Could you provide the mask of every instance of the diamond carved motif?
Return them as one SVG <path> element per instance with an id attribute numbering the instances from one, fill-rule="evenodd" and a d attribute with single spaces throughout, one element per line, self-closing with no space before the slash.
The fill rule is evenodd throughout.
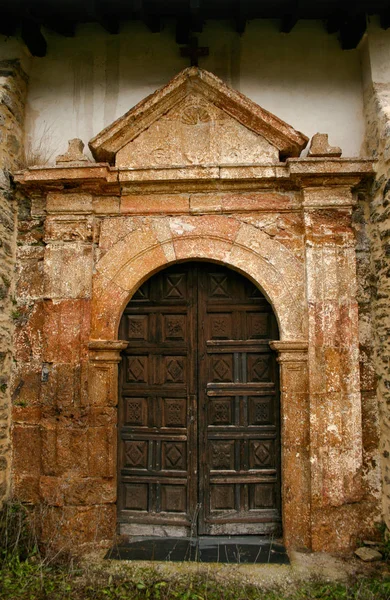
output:
<path id="1" fill-rule="evenodd" d="M 171 358 L 167 360 L 166 367 L 166 381 L 181 383 L 185 380 L 183 379 L 184 373 L 184 360 L 176 358 Z"/>
<path id="2" fill-rule="evenodd" d="M 146 442 L 126 442 L 125 450 L 125 454 L 127 463 L 134 467 L 146 468 Z"/>
<path id="3" fill-rule="evenodd" d="M 170 443 L 172 444 L 166 444 L 165 456 L 166 460 L 166 467 L 168 468 L 179 469 L 183 468 L 184 457 L 183 456 L 183 448 L 181 444 Z"/>
<path id="4" fill-rule="evenodd" d="M 265 359 L 259 357 L 253 364 L 252 367 L 252 380 L 255 381 L 259 381 L 263 380 L 265 375 L 268 374 L 268 361 Z"/>
<path id="5" fill-rule="evenodd" d="M 132 357 L 134 358 L 129 358 L 128 365 L 128 380 L 134 382 L 145 382 L 145 359 L 137 357 Z"/>
<path id="6" fill-rule="evenodd" d="M 269 462 L 270 457 L 270 453 L 269 448 L 266 444 L 262 443 L 256 443 L 254 449 L 254 454 L 256 459 L 256 464 L 259 465 L 263 465 Z"/>
<path id="7" fill-rule="evenodd" d="M 216 358 L 213 362 L 212 369 L 213 381 L 231 381 L 231 365 L 226 359 L 220 358 Z"/>

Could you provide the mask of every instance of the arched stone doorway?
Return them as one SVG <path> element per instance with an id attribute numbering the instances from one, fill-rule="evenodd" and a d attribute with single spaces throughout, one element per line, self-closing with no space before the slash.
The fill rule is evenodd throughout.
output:
<path id="1" fill-rule="evenodd" d="M 120 533 L 135 535 L 216 534 L 281 534 L 279 377 L 275 354 L 268 343 L 278 338 L 278 327 L 271 305 L 257 287 L 242 275 L 223 266 L 207 262 L 188 262 L 173 265 L 151 277 L 138 289 L 124 311 L 118 337 L 129 342 L 123 356 L 120 371 L 118 462 L 118 521 Z"/>

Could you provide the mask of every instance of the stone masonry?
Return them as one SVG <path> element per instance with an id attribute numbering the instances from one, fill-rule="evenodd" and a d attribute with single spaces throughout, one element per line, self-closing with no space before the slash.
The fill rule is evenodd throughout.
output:
<path id="1" fill-rule="evenodd" d="M 367 123 L 366 148 L 368 155 L 374 157 L 377 161 L 377 174 L 372 190 L 369 218 L 370 225 L 369 230 L 371 241 L 371 259 L 373 278 L 373 327 L 375 334 L 375 369 L 378 379 L 378 397 L 380 412 L 380 449 L 382 468 L 382 484 L 383 514 L 387 527 L 390 528 L 390 415 L 389 411 L 390 401 L 390 314 L 389 310 L 390 296 L 390 83 L 373 83 L 365 92 L 366 119 Z"/>
<path id="2" fill-rule="evenodd" d="M 23 158 L 24 113 L 27 88 L 27 78 L 18 61 L 4 60 L 0 62 L 0 223 L 0 502 L 9 495 L 10 485 L 11 449 L 10 444 L 10 374 L 13 354 L 12 350 L 13 318 L 17 314 L 13 303 L 15 294 L 14 281 L 14 275 L 16 240 L 15 222 L 16 224 L 15 193 L 12 178 L 12 174 L 21 167 Z"/>

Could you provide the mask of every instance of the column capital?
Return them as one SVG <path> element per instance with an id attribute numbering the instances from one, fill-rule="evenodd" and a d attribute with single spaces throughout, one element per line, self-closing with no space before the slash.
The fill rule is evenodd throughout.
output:
<path id="1" fill-rule="evenodd" d="M 302 362 L 307 361 L 308 357 L 308 342 L 304 340 L 289 340 L 281 341 L 270 341 L 270 347 L 278 352 L 278 362 Z"/>
<path id="2" fill-rule="evenodd" d="M 88 345 L 90 356 L 90 360 L 94 362 L 119 363 L 121 359 L 120 352 L 125 349 L 128 345 L 129 341 L 119 340 L 91 340 Z"/>

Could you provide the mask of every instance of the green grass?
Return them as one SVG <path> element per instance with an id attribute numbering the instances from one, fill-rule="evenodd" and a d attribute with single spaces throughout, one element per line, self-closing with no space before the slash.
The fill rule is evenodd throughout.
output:
<path id="1" fill-rule="evenodd" d="M 390 600 L 390 580 L 363 578 L 347 584 L 314 581 L 291 585 L 288 591 L 280 589 L 264 589 L 260 586 L 228 581 L 221 582 L 205 573 L 201 574 L 171 575 L 166 579 L 162 578 L 161 573 L 149 567 L 136 571 L 130 566 L 127 575 L 123 570 L 116 576 L 102 573 L 98 576 L 94 573 L 79 567 L 64 565 L 51 565 L 37 558 L 24 561 L 15 558 L 4 563 L 0 571 L 0 598 L 10 600 L 113 600 L 135 599 L 166 600 L 170 599 L 183 600 L 342 600 Z"/>
<path id="2" fill-rule="evenodd" d="M 44 555 L 40 552 L 37 533 L 28 508 L 17 502 L 7 504 L 0 512 L 0 600 L 179 600 L 390 600 L 390 579 L 380 576 L 354 578 L 348 584 L 332 583 L 316 580 L 301 582 L 292 580 L 286 585 L 286 577 L 279 588 L 268 585 L 246 583 L 242 572 L 233 569 L 227 577 L 228 571 L 219 572 L 201 566 L 198 570 L 183 568 L 180 563 L 174 568 L 166 570 L 149 563 L 142 567 L 138 564 L 77 562 L 72 556 L 66 554 L 60 555 L 52 550 Z"/>

